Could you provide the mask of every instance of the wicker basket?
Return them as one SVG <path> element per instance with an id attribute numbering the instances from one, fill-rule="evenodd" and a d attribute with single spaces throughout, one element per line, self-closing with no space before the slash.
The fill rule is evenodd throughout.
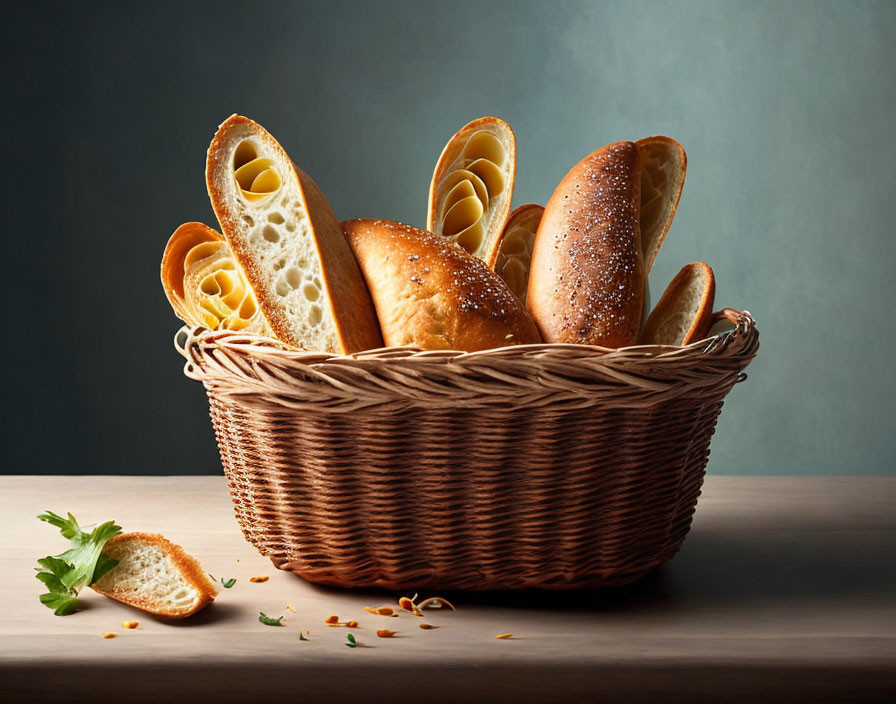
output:
<path id="1" fill-rule="evenodd" d="M 315 583 L 359 587 L 470 589 L 573 588 L 619 585 L 633 581 L 674 556 L 688 531 L 703 479 L 712 435 L 724 399 L 758 349 L 758 334 L 750 314 L 727 310 L 737 329 L 684 348 L 638 347 L 615 350 L 576 345 L 519 346 L 469 354 L 390 348 L 343 357 L 300 351 L 254 335 L 181 329 L 175 344 L 187 360 L 184 373 L 206 386 L 216 437 L 239 523 L 247 539 L 278 566 Z"/>

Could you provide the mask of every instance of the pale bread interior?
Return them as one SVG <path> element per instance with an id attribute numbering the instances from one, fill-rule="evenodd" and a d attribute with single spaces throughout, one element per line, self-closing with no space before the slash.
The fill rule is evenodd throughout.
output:
<path id="1" fill-rule="evenodd" d="M 339 349 L 338 337 L 327 292 L 323 282 L 321 265 L 298 181 L 288 157 L 259 137 L 249 125 L 239 125 L 230 130 L 223 145 L 225 151 L 224 166 L 214 174 L 214 182 L 237 230 L 227 234 L 231 238 L 237 238 L 250 260 L 255 287 L 263 286 L 267 305 L 275 309 L 269 312 L 287 327 L 294 343 L 307 349 L 332 351 Z"/>
<path id="2" fill-rule="evenodd" d="M 96 589 L 117 599 L 154 612 L 174 616 L 180 616 L 191 613 L 199 607 L 205 599 L 205 595 L 189 581 L 167 551 L 159 544 L 138 539 L 128 539 L 109 545 L 103 552 L 120 563 L 95 583 Z"/>
<path id="3" fill-rule="evenodd" d="M 510 190 L 515 166 L 511 157 L 512 148 L 504 141 L 508 138 L 500 128 L 486 124 L 465 138 L 458 156 L 436 178 L 432 213 L 429 218 L 431 231 L 455 241 L 467 251 L 477 257 L 485 258 L 491 250 L 492 243 L 497 236 L 495 220 L 512 194 Z"/>
<path id="4" fill-rule="evenodd" d="M 683 184 L 683 168 L 681 147 L 677 142 L 653 138 L 637 142 L 641 164 L 641 204 L 640 217 L 641 237 L 645 271 L 650 271 L 674 216 Z"/>
<path id="5" fill-rule="evenodd" d="M 544 208 L 533 208 L 517 217 L 511 217 L 502 233 L 494 268 L 495 272 L 499 274 L 514 294 L 524 303 L 526 302 L 530 264 L 536 233 Z"/>
<path id="6" fill-rule="evenodd" d="M 191 317 L 190 323 L 203 325 L 212 330 L 218 329 L 241 330 L 271 336 L 271 331 L 259 309 L 255 296 L 226 242 L 211 240 L 196 245 L 189 249 L 184 259 L 184 304 Z"/>
<path id="7" fill-rule="evenodd" d="M 706 274 L 701 269 L 692 269 L 689 277 L 673 296 L 664 296 L 650 317 L 644 329 L 641 344 L 652 344 L 681 346 L 691 330 L 703 304 L 708 283 Z"/>

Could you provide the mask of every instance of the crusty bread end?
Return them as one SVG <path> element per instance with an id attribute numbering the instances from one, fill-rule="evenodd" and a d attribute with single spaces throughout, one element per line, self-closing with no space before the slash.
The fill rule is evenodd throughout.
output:
<path id="1" fill-rule="evenodd" d="M 103 554 L 118 560 L 118 564 L 91 586 L 95 591 L 150 613 L 173 618 L 187 618 L 206 606 L 217 596 L 217 591 L 197 560 L 188 554 L 179 546 L 156 534 L 136 532 L 118 535 L 106 544 Z"/>

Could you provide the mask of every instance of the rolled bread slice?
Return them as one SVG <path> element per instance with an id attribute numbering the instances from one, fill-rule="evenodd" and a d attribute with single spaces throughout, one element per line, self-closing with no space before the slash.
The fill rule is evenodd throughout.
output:
<path id="1" fill-rule="evenodd" d="M 470 122 L 458 131 L 446 144 L 434 170 L 429 192 L 427 222 L 427 230 L 456 242 L 468 252 L 494 266 L 498 241 L 510 211 L 516 167 L 516 146 L 515 135 L 507 123 L 497 117 L 487 116 Z"/>
<path id="2" fill-rule="evenodd" d="M 702 262 L 694 262 L 683 267 L 666 289 L 647 321 L 640 337 L 640 344 L 647 344 L 682 346 L 707 337 L 713 317 L 712 309 L 714 301 L 715 283 L 713 271 L 708 265 Z"/>
<path id="3" fill-rule="evenodd" d="M 645 273 L 649 273 L 671 225 L 679 203 L 686 175 L 687 159 L 683 147 L 675 140 L 665 136 L 654 136 L 639 140 L 636 144 L 639 152 L 641 165 L 641 194 L 640 217 L 641 236 Z"/>
<path id="4" fill-rule="evenodd" d="M 293 163 L 278 142 L 262 127 L 248 118 L 233 115 L 220 126 L 209 147 L 206 170 L 207 185 L 214 210 L 230 247 L 241 265 L 275 335 L 284 342 L 310 350 L 345 353 L 380 347 L 381 342 L 374 309 L 360 272 L 328 202 L 314 181 Z"/>
<path id="5" fill-rule="evenodd" d="M 535 236 L 545 208 L 536 204 L 528 204 L 519 207 L 512 212 L 499 238 L 494 265 L 494 270 L 524 304 L 526 300 L 530 263 Z"/>
<path id="6" fill-rule="evenodd" d="M 106 544 L 103 554 L 118 560 L 118 564 L 91 586 L 97 592 L 153 614 L 174 618 L 186 618 L 208 605 L 217 595 L 217 590 L 196 559 L 160 535 L 135 532 L 117 535 Z"/>
<path id="7" fill-rule="evenodd" d="M 161 268 L 161 280 L 167 297 L 177 316 L 191 326 L 203 326 L 212 330 L 219 329 L 240 330 L 273 337 L 273 333 L 259 306 L 252 290 L 241 267 L 221 234 L 201 223 L 191 222 L 179 226 L 172 235 L 164 251 Z"/>
<path id="8" fill-rule="evenodd" d="M 425 350 L 440 349 L 475 351 L 511 345 L 541 342 L 536 329 L 521 302 L 486 264 L 445 238 L 399 223 L 382 220 L 350 220 L 342 223 L 345 235 L 358 261 L 373 298 L 386 346 L 413 346 Z"/>
<path id="9" fill-rule="evenodd" d="M 536 235 L 531 261 L 527 298 L 527 306 L 545 342 L 590 344 L 614 348 L 635 344 L 640 328 L 646 276 L 642 260 L 639 212 L 641 179 L 639 150 L 633 142 L 620 142 L 605 146 L 584 158 L 569 171 L 548 201 Z"/>

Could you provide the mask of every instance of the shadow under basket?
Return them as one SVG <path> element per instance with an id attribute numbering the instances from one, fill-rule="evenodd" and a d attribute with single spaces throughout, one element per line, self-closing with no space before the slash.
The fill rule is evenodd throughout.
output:
<path id="1" fill-rule="evenodd" d="M 690 526 L 702 484 L 712 436 L 724 399 L 758 349 L 758 332 L 749 313 L 726 310 L 736 329 L 682 348 L 640 346 L 614 350 L 582 345 L 540 344 L 469 353 L 390 348 L 344 356 L 300 351 L 266 338 L 237 333 L 181 329 L 175 343 L 187 360 L 185 374 L 205 384 L 211 417 L 237 517 L 245 537 L 277 566 L 318 584 L 399 589 L 563 589 L 624 585 L 669 560 L 678 550 Z"/>

